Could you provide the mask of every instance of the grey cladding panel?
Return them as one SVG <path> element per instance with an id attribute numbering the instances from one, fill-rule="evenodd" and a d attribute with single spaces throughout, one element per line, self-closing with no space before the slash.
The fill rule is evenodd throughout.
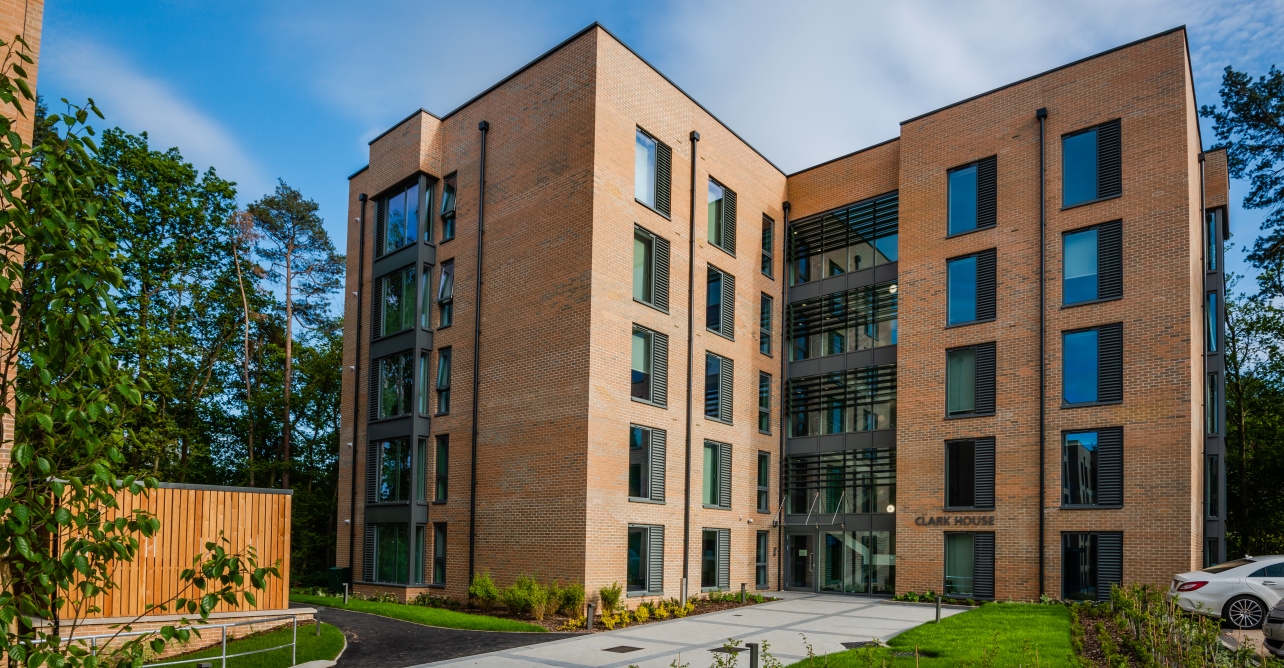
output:
<path id="1" fill-rule="evenodd" d="M 651 463 L 650 496 L 651 500 L 661 502 L 665 501 L 665 489 L 667 436 L 665 431 L 660 429 L 653 429 L 650 431 L 651 437 Z"/>
<path id="2" fill-rule="evenodd" d="M 993 508 L 995 504 L 995 476 L 996 472 L 995 459 L 995 437 L 990 437 L 974 439 L 974 506 L 980 508 Z"/>
<path id="3" fill-rule="evenodd" d="M 973 575 L 974 579 L 973 588 L 973 595 L 978 598 L 990 599 L 994 598 L 994 581 L 995 533 L 975 533 L 973 537 Z"/>
<path id="4" fill-rule="evenodd" d="M 657 156 L 656 173 L 656 209 L 665 215 L 671 215 L 672 159 L 672 151 L 671 147 L 657 140 L 656 145 Z"/>
<path id="5" fill-rule="evenodd" d="M 1097 502 L 1101 505 L 1123 505 L 1123 477 L 1124 465 L 1123 460 L 1122 427 L 1098 429 L 1098 459 Z"/>

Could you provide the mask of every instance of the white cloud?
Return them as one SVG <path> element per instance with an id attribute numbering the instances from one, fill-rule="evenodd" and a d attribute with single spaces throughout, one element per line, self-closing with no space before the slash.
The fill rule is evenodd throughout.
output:
<path id="1" fill-rule="evenodd" d="M 61 90 L 74 90 L 80 96 L 93 98 L 107 119 L 96 125 L 118 126 L 132 133 L 147 132 L 152 149 L 161 150 L 177 145 L 185 158 L 202 171 L 216 165 L 220 177 L 237 182 L 239 192 L 269 192 L 273 184 L 230 132 L 219 122 L 183 98 L 162 81 L 148 76 L 114 51 L 82 38 L 63 35 L 54 47 L 47 43 L 43 53 L 40 76 L 43 81 L 53 80 Z M 46 99 L 52 111 L 58 111 L 58 101 Z M 84 100 L 71 99 L 75 104 Z"/>

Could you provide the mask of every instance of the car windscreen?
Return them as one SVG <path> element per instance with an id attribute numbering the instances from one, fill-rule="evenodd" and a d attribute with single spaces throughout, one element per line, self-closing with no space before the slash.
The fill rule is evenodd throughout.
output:
<path id="1" fill-rule="evenodd" d="M 1238 559 L 1202 569 L 1203 572 L 1214 574 L 1220 573 L 1242 566 L 1253 563 L 1255 561 L 1251 559 Z"/>

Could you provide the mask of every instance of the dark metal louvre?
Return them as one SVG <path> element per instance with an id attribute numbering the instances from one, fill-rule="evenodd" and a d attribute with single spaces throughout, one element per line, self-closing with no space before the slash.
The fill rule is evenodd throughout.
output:
<path id="1" fill-rule="evenodd" d="M 653 525 L 648 527 L 648 558 L 647 591 L 652 594 L 659 594 L 663 592 L 664 533 L 664 527 L 660 525 Z"/>
<path id="2" fill-rule="evenodd" d="M 376 529 L 374 525 L 367 524 L 364 531 L 363 560 L 363 580 L 369 582 L 373 582 L 375 575 L 375 553 Z"/>
<path id="3" fill-rule="evenodd" d="M 974 507 L 981 508 L 993 508 L 995 504 L 995 437 L 990 437 L 974 439 Z"/>
<path id="4" fill-rule="evenodd" d="M 379 418 L 378 408 L 379 404 L 379 372 L 380 360 L 373 360 L 370 365 L 369 374 L 368 409 L 368 421 L 372 421 Z"/>
<path id="5" fill-rule="evenodd" d="M 721 287 L 722 291 L 721 300 L 721 321 L 719 330 L 722 335 L 734 341 L 735 323 L 735 277 L 722 271 Z"/>
<path id="6" fill-rule="evenodd" d="M 665 489 L 667 436 L 665 431 L 660 429 L 651 429 L 649 433 L 651 434 L 650 453 L 651 462 L 650 481 L 650 499 L 662 503 L 665 499 Z"/>
<path id="7" fill-rule="evenodd" d="M 658 236 L 654 236 L 654 271 L 653 302 L 656 307 L 666 312 L 669 308 L 670 274 L 670 245 L 667 240 Z"/>
<path id="8" fill-rule="evenodd" d="M 1098 461 L 1097 484 L 1097 501 L 1099 505 L 1123 505 L 1123 432 L 1122 427 L 1098 429 Z"/>
<path id="9" fill-rule="evenodd" d="M 1104 198 L 1122 195 L 1121 161 L 1121 124 L 1119 118 L 1102 124 L 1097 127 L 1098 190 L 1098 198 Z"/>
<path id="10" fill-rule="evenodd" d="M 832 408 L 848 408 L 895 398 L 897 379 L 897 368 L 895 363 L 839 372 L 789 379 L 787 399 L 789 412 L 804 411 Z"/>
<path id="11" fill-rule="evenodd" d="M 1122 586 L 1123 541 L 1122 533 L 1097 533 L 1098 549 L 1097 578 L 1097 601 L 1109 601 L 1112 586 Z"/>
<path id="12" fill-rule="evenodd" d="M 732 424 L 733 412 L 733 372 L 734 364 L 732 360 L 727 358 L 720 358 L 719 391 L 719 399 L 718 412 L 719 420 L 728 424 Z"/>
<path id="13" fill-rule="evenodd" d="M 975 394 L 974 413 L 979 414 L 995 413 L 996 377 L 995 365 L 996 361 L 996 345 L 993 341 L 975 346 L 976 353 L 975 362 Z"/>
<path id="14" fill-rule="evenodd" d="M 997 225 L 997 159 L 995 155 L 981 160 L 977 164 L 977 229 L 991 228 Z"/>
<path id="15" fill-rule="evenodd" d="M 717 529 L 718 557 L 718 580 L 717 585 L 719 590 L 726 590 L 730 588 L 729 567 L 730 553 L 729 542 L 729 529 Z"/>
<path id="16" fill-rule="evenodd" d="M 651 402 L 663 406 L 667 406 L 668 341 L 667 335 L 652 331 L 653 339 L 653 360 Z"/>
<path id="17" fill-rule="evenodd" d="M 371 339 L 379 339 L 382 335 L 384 293 L 383 295 L 384 281 L 382 278 L 376 278 L 373 282 L 371 309 Z"/>
<path id="18" fill-rule="evenodd" d="M 1098 327 L 1098 402 L 1122 401 L 1123 370 L 1122 335 L 1122 323 L 1115 323 Z"/>
<path id="19" fill-rule="evenodd" d="M 977 292 L 976 317 L 978 321 L 992 320 L 996 318 L 996 300 L 997 288 L 996 265 L 996 249 L 990 249 L 976 253 L 977 263 Z"/>
<path id="20" fill-rule="evenodd" d="M 731 509 L 731 485 L 732 465 L 731 460 L 732 456 L 731 445 L 724 443 L 717 443 L 719 450 L 719 492 L 718 507 L 725 509 Z"/>
<path id="21" fill-rule="evenodd" d="M 815 335 L 841 331 L 861 325 L 896 319 L 898 307 L 898 293 L 887 292 L 890 282 L 858 288 L 841 293 L 827 295 L 793 303 L 787 306 L 787 325 L 786 336 L 789 340 Z"/>
<path id="22" fill-rule="evenodd" d="M 842 490 L 857 486 L 885 486 L 896 484 L 896 463 L 895 450 L 888 448 L 873 448 L 860 450 L 838 451 L 819 454 L 790 456 L 787 461 L 785 482 L 787 490 L 821 490 L 833 493 L 835 504 Z"/>
<path id="23" fill-rule="evenodd" d="M 386 214 L 387 202 L 385 198 L 381 198 L 376 201 L 375 209 L 374 244 L 374 257 L 381 257 L 384 253 Z"/>
<path id="24" fill-rule="evenodd" d="M 737 196 L 735 192 L 724 186 L 723 227 L 723 248 L 734 256 L 736 251 L 737 209 Z"/>
<path id="25" fill-rule="evenodd" d="M 671 215 L 671 179 L 672 149 L 668 145 L 656 140 L 656 191 L 655 195 L 656 209 L 665 215 Z"/>
<path id="26" fill-rule="evenodd" d="M 1111 221 L 1098 226 L 1098 299 L 1117 298 L 1123 296 L 1122 269 L 1122 220 Z"/>
<path id="27" fill-rule="evenodd" d="M 995 535 L 991 532 L 973 533 L 973 596 L 977 598 L 990 599 L 994 598 Z"/>
<path id="28" fill-rule="evenodd" d="M 379 450 L 379 446 L 377 442 L 366 442 L 366 469 L 365 473 L 366 485 L 365 495 L 367 503 L 375 503 L 377 500 L 377 491 L 379 475 L 379 464 L 378 460 Z"/>

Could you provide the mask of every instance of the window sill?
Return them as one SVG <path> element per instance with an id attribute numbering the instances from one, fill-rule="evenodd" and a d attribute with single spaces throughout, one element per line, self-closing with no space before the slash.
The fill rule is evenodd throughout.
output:
<path id="1" fill-rule="evenodd" d="M 438 412 L 440 413 L 435 413 L 433 417 L 441 417 L 448 416 L 450 412 Z"/>
<path id="2" fill-rule="evenodd" d="M 665 505 L 665 502 L 661 500 L 657 500 L 646 497 L 641 497 L 629 496 L 628 501 L 632 503 L 638 503 L 658 505 Z"/>
<path id="3" fill-rule="evenodd" d="M 760 270 L 760 274 L 765 277 L 774 282 L 774 276 L 772 273 L 762 272 Z"/>
<path id="4" fill-rule="evenodd" d="M 764 509 L 761 508 L 757 509 L 758 514 L 769 515 L 772 513 L 769 509 Z"/>
<path id="5" fill-rule="evenodd" d="M 946 506 L 942 508 L 942 512 L 964 512 L 987 511 L 995 511 L 995 506 L 987 507 L 978 507 L 974 506 L 970 507 L 956 507 Z"/>
<path id="6" fill-rule="evenodd" d="M 705 420 L 712 422 L 714 422 L 725 425 L 732 426 L 733 423 L 730 421 L 725 421 L 718 418 L 705 415 Z"/>
<path id="7" fill-rule="evenodd" d="M 369 502 L 364 505 L 368 506 L 407 506 L 412 502 L 406 501 L 377 501 L 375 502 Z"/>
<path id="8" fill-rule="evenodd" d="M 945 239 L 952 239 L 961 237 L 978 232 L 989 230 L 997 229 L 997 224 L 983 227 L 978 227 L 963 231 L 951 233 L 947 233 Z"/>
<path id="9" fill-rule="evenodd" d="M 414 327 L 412 326 L 392 333 L 377 335 L 379 336 L 372 337 L 371 342 L 375 342 L 394 337 L 409 331 L 413 331 Z"/>
<path id="10" fill-rule="evenodd" d="M 765 435 L 770 436 L 772 435 L 770 431 L 764 431 L 760 430 L 757 432 L 761 435 Z"/>
<path id="11" fill-rule="evenodd" d="M 951 329 L 980 324 L 996 322 L 997 318 L 988 318 L 986 319 L 969 321 L 950 324 L 945 325 L 945 329 Z"/>
<path id="12" fill-rule="evenodd" d="M 1097 203 L 1110 200 L 1117 199 L 1122 197 L 1122 192 L 1121 194 L 1098 198 L 1069 205 L 1063 205 L 1059 211 L 1064 211 Z"/>
<path id="13" fill-rule="evenodd" d="M 965 413 L 952 415 L 948 414 L 945 417 L 946 420 L 962 419 L 984 417 L 992 417 L 996 415 L 992 410 L 991 412 L 979 413 Z"/>
<path id="14" fill-rule="evenodd" d="M 651 303 L 638 299 L 634 296 L 633 301 L 656 310 L 667 315 L 669 314 L 669 311 L 663 309 L 652 303 Z"/>
<path id="15" fill-rule="evenodd" d="M 769 589 L 769 585 L 765 584 L 755 584 L 755 590 L 767 590 Z"/>
<path id="16" fill-rule="evenodd" d="M 672 220 L 671 215 L 661 212 L 653 206 L 639 200 L 635 196 L 635 202 L 641 205 L 647 209 L 665 218 L 665 219 Z"/>
<path id="17" fill-rule="evenodd" d="M 734 341 L 733 336 L 729 336 L 718 330 L 713 329 L 706 326 L 706 331 L 714 334 L 730 341 Z"/>
<path id="18" fill-rule="evenodd" d="M 405 419 L 413 417 L 413 414 L 404 414 L 402 415 L 369 419 L 366 424 L 372 424 Z"/>
<path id="19" fill-rule="evenodd" d="M 728 249 L 720 245 L 714 243 L 706 238 L 706 240 L 711 247 L 716 248 L 729 255 L 730 257 L 735 258 L 736 256 L 734 251 Z"/>
<path id="20" fill-rule="evenodd" d="M 453 236 L 448 238 L 444 238 L 440 240 L 439 244 L 444 244 L 448 242 L 453 241 L 456 237 Z"/>
<path id="21" fill-rule="evenodd" d="M 641 403 L 647 405 L 653 406 L 658 408 L 667 409 L 667 405 L 654 402 L 654 401 L 649 400 L 631 396 L 631 400 L 634 402 Z"/>
<path id="22" fill-rule="evenodd" d="M 1125 506 L 1121 504 L 1107 505 L 1101 504 L 1093 504 L 1089 505 L 1060 505 L 1058 509 L 1065 510 L 1093 510 L 1106 509 L 1104 510 L 1121 509 Z"/>
<path id="23" fill-rule="evenodd" d="M 429 505 L 445 505 L 449 502 L 446 500 L 435 500 L 431 502 L 430 501 Z"/>
<path id="24" fill-rule="evenodd" d="M 726 506 L 702 504 L 703 509 L 707 509 L 726 510 L 728 511 L 732 509 L 728 506 Z"/>
<path id="25" fill-rule="evenodd" d="M 1067 304 L 1063 303 L 1061 310 L 1077 307 L 1109 302 L 1122 300 L 1123 296 L 1121 295 L 1116 297 L 1112 297 L 1089 300 Z"/>
<path id="26" fill-rule="evenodd" d="M 626 598 L 630 598 L 652 596 L 660 596 L 662 593 L 655 592 L 651 592 L 648 590 L 640 590 L 636 591 L 626 591 Z"/>
<path id="27" fill-rule="evenodd" d="M 446 583 L 433 583 L 431 584 L 421 585 L 433 589 L 446 589 Z"/>
<path id="28" fill-rule="evenodd" d="M 1069 403 L 1063 402 L 1060 406 L 1061 409 L 1069 409 L 1102 406 L 1119 405 L 1123 403 L 1122 399 L 1113 401 L 1086 402 L 1082 403 Z"/>
<path id="29" fill-rule="evenodd" d="M 441 325 L 437 327 L 435 331 L 439 331 L 450 328 L 453 324 L 447 324 L 445 325 Z"/>

